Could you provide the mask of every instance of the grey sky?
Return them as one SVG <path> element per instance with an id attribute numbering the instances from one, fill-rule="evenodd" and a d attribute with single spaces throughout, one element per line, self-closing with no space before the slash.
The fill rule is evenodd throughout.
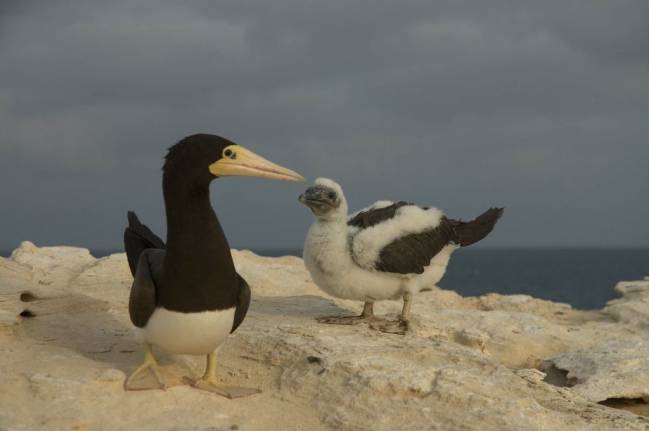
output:
<path id="1" fill-rule="evenodd" d="M 151 1 L 111 1 L 3 2 L 0 12 L 0 249 L 10 249 L 26 238 L 43 245 L 65 244 L 104 248 L 120 247 L 126 209 L 133 208 L 147 224 L 164 236 L 165 226 L 159 171 L 166 148 L 185 135 L 201 131 L 220 134 L 308 177 L 329 176 L 342 184 L 352 208 L 360 208 L 378 199 L 398 199 L 439 206 L 451 217 L 472 218 L 491 205 L 507 206 L 505 217 L 484 246 L 649 246 L 649 1 L 579 1 L 286 1 Z M 312 217 L 295 199 L 306 185 L 233 178 L 214 181 L 211 198 L 233 247 L 299 247 Z"/>

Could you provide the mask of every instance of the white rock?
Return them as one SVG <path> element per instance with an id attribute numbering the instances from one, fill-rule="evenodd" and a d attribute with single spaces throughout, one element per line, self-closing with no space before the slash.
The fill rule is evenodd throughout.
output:
<path id="1" fill-rule="evenodd" d="M 599 402 L 611 399 L 638 399 L 649 398 L 649 341 L 642 341 L 630 342 L 626 340 L 613 340 L 590 349 L 568 352 L 551 359 L 546 363 L 546 367 L 551 366 L 565 373 L 566 384 L 585 398 L 595 402 Z"/>
<path id="2" fill-rule="evenodd" d="M 0 318 L 0 330 L 10 328 L 12 335 L 3 339 L 0 361 L 0 383 L 11 390 L 0 390 L 0 429 L 196 429 L 287 430 L 392 430 L 396 429 L 491 430 L 552 429 L 571 430 L 648 429 L 648 419 L 592 402 L 612 396 L 643 396 L 642 386 L 649 387 L 647 332 L 641 321 L 647 312 L 645 288 L 625 285 L 617 289 L 625 296 L 602 311 L 582 312 L 567 306 L 520 295 L 510 297 L 494 294 L 465 299 L 453 292 L 437 289 L 418 296 L 413 306 L 414 330 L 406 336 L 387 335 L 359 326 L 320 325 L 314 319 L 321 315 L 359 313 L 362 304 L 325 297 L 312 283 L 300 258 L 265 258 L 246 251 L 233 251 L 236 266 L 252 287 L 254 300 L 246 320 L 219 352 L 219 378 L 226 384 L 261 388 L 264 393 L 237 401 L 228 400 L 182 385 L 182 377 L 201 375 L 204 357 L 173 357 L 156 352 L 170 390 L 124 393 L 120 381 L 141 362 L 142 354 L 126 312 L 131 277 L 123 253 L 96 260 L 86 250 L 63 247 L 39 248 L 24 242 L 11 259 L 0 261 Z M 533 368 L 550 359 L 580 382 L 572 388 L 550 385 L 544 373 Z M 35 292 L 35 318 L 16 319 L 18 295 L 26 289 Z M 377 314 L 396 316 L 400 303 L 383 302 L 376 305 Z"/>
<path id="3" fill-rule="evenodd" d="M 484 351 L 490 338 L 488 334 L 478 330 L 470 328 L 466 328 L 456 333 L 455 340 L 461 344 L 470 347 L 476 348 L 480 350 L 480 351 Z"/>
<path id="4" fill-rule="evenodd" d="M 644 329 L 649 329 L 649 280 L 642 281 L 620 282 L 615 287 L 615 291 L 621 294 L 622 298 L 609 301 L 603 311 L 619 322 L 637 326 Z"/>
<path id="5" fill-rule="evenodd" d="M 118 382 L 123 383 L 125 378 L 126 378 L 126 374 L 122 371 L 114 368 L 110 368 L 103 371 L 99 374 L 98 379 L 99 381 L 110 382 Z"/>
<path id="6" fill-rule="evenodd" d="M 33 280 L 37 283 L 45 285 L 58 284 L 63 284 L 69 281 L 76 276 L 87 266 L 96 260 L 87 249 L 74 247 L 37 247 L 32 243 L 28 241 L 24 241 L 11 255 L 9 259 L 14 262 L 29 268 L 32 270 Z"/>

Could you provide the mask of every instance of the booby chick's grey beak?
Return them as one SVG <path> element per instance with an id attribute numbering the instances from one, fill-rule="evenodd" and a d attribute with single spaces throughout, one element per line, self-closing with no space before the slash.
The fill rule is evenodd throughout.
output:
<path id="1" fill-rule="evenodd" d="M 336 191 L 326 187 L 320 186 L 314 186 L 308 188 L 303 194 L 299 196 L 299 202 L 310 208 L 315 214 L 323 214 L 333 209 L 337 208 L 340 204 L 340 200 Z"/>
<path id="2" fill-rule="evenodd" d="M 276 164 L 239 145 L 231 145 L 223 149 L 222 157 L 217 161 L 211 164 L 209 167 L 210 172 L 217 177 L 226 176 L 249 176 L 270 179 L 299 182 L 304 181 L 304 177 L 298 173 L 292 170 Z"/>

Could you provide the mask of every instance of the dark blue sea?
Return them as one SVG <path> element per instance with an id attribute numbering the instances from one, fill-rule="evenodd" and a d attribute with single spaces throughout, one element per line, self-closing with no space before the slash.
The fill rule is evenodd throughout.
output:
<path id="1" fill-rule="evenodd" d="M 528 249 L 515 248 L 507 249 L 478 249 L 459 250 L 453 254 L 446 275 L 439 284 L 442 288 L 456 291 L 465 296 L 473 296 L 493 292 L 504 294 L 526 294 L 536 297 L 571 304 L 574 308 L 585 309 L 601 308 L 608 300 L 618 297 L 613 290 L 614 285 L 620 280 L 637 280 L 649 275 L 649 249 L 582 249 L 576 248 L 558 249 L 550 248 Z M 259 254 L 269 256 L 292 255 L 301 256 L 301 249 L 252 249 Z M 110 250 L 92 250 L 93 255 L 98 257 L 110 254 Z M 3 251 L 2 256 L 9 255 Z"/>

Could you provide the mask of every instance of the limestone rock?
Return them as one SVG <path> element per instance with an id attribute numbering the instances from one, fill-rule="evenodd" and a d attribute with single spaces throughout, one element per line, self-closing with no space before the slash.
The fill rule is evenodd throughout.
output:
<path id="1" fill-rule="evenodd" d="M 622 298 L 611 302 L 603 311 L 585 311 L 523 295 L 464 298 L 454 292 L 435 288 L 414 298 L 412 332 L 405 336 L 383 334 L 362 326 L 321 325 L 314 320 L 317 316 L 358 313 L 363 304 L 326 297 L 312 282 L 299 257 L 266 258 L 247 251 L 233 251 L 236 267 L 252 287 L 253 299 L 247 319 L 219 351 L 219 379 L 226 384 L 261 388 L 262 394 L 231 401 L 183 385 L 182 378 L 201 374 L 205 358 L 156 353 L 169 387 L 167 391 L 123 392 L 123 377 L 140 364 L 142 353 L 127 314 L 128 289 L 132 279 L 123 253 L 96 260 L 84 249 L 65 247 L 39 247 L 24 242 L 11 258 L 0 260 L 0 334 L 5 334 L 0 346 L 0 429 L 27 429 L 258 430 L 487 430 L 553 429 L 570 430 L 648 430 L 649 420 L 632 412 L 597 404 L 612 397 L 645 397 L 649 382 L 649 338 L 642 319 L 646 312 L 647 281 L 618 285 Z M 402 304 L 388 301 L 376 304 L 375 313 L 395 318 Z M 26 306 L 34 313 L 30 318 L 18 315 Z M 642 413 L 635 407 L 617 406 Z"/>
<path id="2" fill-rule="evenodd" d="M 590 349 L 567 352 L 549 360 L 545 363 L 544 368 L 553 367 L 564 374 L 563 386 L 568 386 L 577 393 L 589 400 L 596 402 L 600 402 L 611 399 L 649 399 L 649 340 L 630 342 L 626 340 L 613 340 Z"/>
<path id="3" fill-rule="evenodd" d="M 645 330 L 649 329 L 649 280 L 647 279 L 641 281 L 623 282 L 618 283 L 615 287 L 615 291 L 621 294 L 622 298 L 616 299 L 609 302 L 603 311 L 617 321 L 623 323 L 636 326 Z"/>
<path id="4" fill-rule="evenodd" d="M 272 258 L 259 256 L 247 250 L 232 250 L 236 269 L 246 280 L 255 294 L 261 296 L 319 294 L 319 290 L 312 281 L 308 272 L 302 263 L 302 259 L 292 256 L 288 256 Z"/>
<path id="5" fill-rule="evenodd" d="M 456 333 L 455 337 L 456 341 L 463 345 L 479 349 L 483 353 L 490 338 L 487 334 L 479 330 L 466 328 Z"/>
<path id="6" fill-rule="evenodd" d="M 124 252 L 108 256 L 88 262 L 75 278 L 74 283 L 76 284 L 89 286 L 94 285 L 101 285 L 109 283 L 118 284 L 130 287 L 133 280 Z"/>
<path id="7" fill-rule="evenodd" d="M 87 249 L 72 247 L 37 247 L 32 243 L 28 241 L 24 241 L 11 255 L 9 259 L 32 270 L 33 279 L 36 283 L 44 285 L 57 284 L 64 284 L 74 277 L 86 266 L 96 260 Z"/>

